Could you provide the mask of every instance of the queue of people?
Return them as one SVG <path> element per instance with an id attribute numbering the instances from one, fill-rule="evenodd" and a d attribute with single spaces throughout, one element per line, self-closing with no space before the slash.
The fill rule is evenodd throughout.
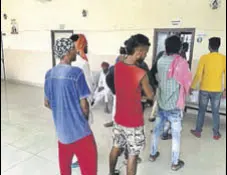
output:
<path id="1" fill-rule="evenodd" d="M 216 141 L 222 137 L 219 130 L 220 122 L 219 110 L 221 98 L 226 96 L 226 57 L 218 52 L 221 44 L 220 38 L 214 37 L 209 40 L 209 47 L 210 53 L 201 57 L 196 74 L 193 81 L 192 76 L 186 57 L 185 52 L 188 48 L 187 44 L 182 44 L 179 36 L 171 36 L 166 39 L 165 44 L 165 50 L 159 56 L 151 71 L 146 64 L 145 59 L 150 47 L 150 43 L 149 38 L 141 34 L 137 34 L 132 36 L 124 42 L 124 47 L 120 47 L 120 53 L 115 65 L 110 67 L 106 61 L 101 64 L 102 70 L 98 86 L 95 90 L 94 82 L 90 68 L 89 61 L 86 55 L 88 48 L 88 44 L 84 35 L 79 34 L 66 38 L 58 39 L 54 47 L 56 56 L 60 59 L 60 63 L 51 69 L 46 73 L 44 90 L 45 94 L 45 99 L 44 103 L 52 112 L 58 138 L 59 152 L 59 166 L 61 175 L 71 175 L 71 168 L 74 155 L 77 157 L 77 162 L 73 162 L 79 165 L 82 175 L 97 175 L 97 146 L 92 132 L 90 126 L 93 116 L 91 111 L 93 106 L 97 104 L 103 98 L 105 102 L 105 112 L 109 113 L 108 104 L 108 96 L 112 94 L 113 98 L 112 121 L 104 125 L 107 127 L 113 127 L 113 145 L 109 157 L 109 175 L 118 175 L 121 173 L 116 168 L 117 161 L 119 156 L 124 153 L 127 167 L 126 171 L 128 175 L 135 175 L 137 172 L 137 164 L 142 161 L 139 155 L 145 146 L 146 140 L 144 129 L 144 109 L 147 104 L 153 107 L 150 119 L 150 121 L 155 122 L 155 126 L 151 135 L 150 154 L 148 159 L 153 163 L 160 155 L 158 148 L 158 140 L 164 129 L 163 137 L 167 135 L 167 139 L 172 139 L 172 149 L 171 168 L 174 172 L 180 169 L 185 165 L 184 161 L 180 159 L 180 148 L 183 114 L 186 98 L 200 83 L 199 110 L 195 129 L 191 130 L 192 134 L 197 137 L 201 137 L 202 128 L 204 123 L 205 112 L 210 99 L 213 116 L 213 137 Z M 224 88 L 222 85 L 223 81 L 223 77 L 225 77 Z"/>

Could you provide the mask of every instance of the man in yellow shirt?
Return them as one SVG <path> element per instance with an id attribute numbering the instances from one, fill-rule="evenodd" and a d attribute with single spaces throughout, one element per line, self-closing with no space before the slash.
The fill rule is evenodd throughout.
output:
<path id="1" fill-rule="evenodd" d="M 191 131 L 192 134 L 197 137 L 201 137 L 201 134 L 204 122 L 204 119 L 208 104 L 210 99 L 213 118 L 213 137 L 216 141 L 222 137 L 219 131 L 220 121 L 219 111 L 220 107 L 220 103 L 222 96 L 225 96 L 226 92 L 226 57 L 218 52 L 219 48 L 221 44 L 221 39 L 217 37 L 209 38 L 209 47 L 210 53 L 201 57 L 198 66 L 197 71 L 192 84 L 191 90 L 195 90 L 197 86 L 197 83 L 200 83 L 199 104 L 199 108 L 198 115 L 196 123 L 196 129 Z M 223 77 L 224 79 L 224 88 L 223 85 Z"/>

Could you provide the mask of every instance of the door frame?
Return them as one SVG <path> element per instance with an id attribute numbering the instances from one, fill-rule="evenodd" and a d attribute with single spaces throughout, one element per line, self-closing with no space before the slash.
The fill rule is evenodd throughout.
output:
<path id="1" fill-rule="evenodd" d="M 58 33 L 68 33 L 72 35 L 74 32 L 74 30 L 51 30 L 51 42 L 52 56 L 52 66 L 54 67 L 56 64 L 55 56 L 54 52 L 55 38 L 55 34 Z"/>
<path id="2" fill-rule="evenodd" d="M 4 78 L 3 78 L 5 82 L 6 80 L 6 76 L 5 63 L 4 54 L 3 41 L 3 35 L 1 30 L 1 60 L 3 67 Z"/>
<path id="3" fill-rule="evenodd" d="M 154 29 L 153 42 L 153 51 L 152 64 L 153 66 L 154 62 L 153 60 L 154 60 L 157 54 L 156 52 L 157 48 L 157 43 L 156 45 L 158 37 L 157 33 L 158 34 L 160 32 L 183 32 L 187 33 L 188 32 L 192 33 L 191 44 L 190 42 L 191 48 L 189 55 L 190 55 L 189 58 L 189 64 L 191 69 L 193 55 L 194 47 L 195 36 L 196 30 L 195 28 L 156 28 Z"/>

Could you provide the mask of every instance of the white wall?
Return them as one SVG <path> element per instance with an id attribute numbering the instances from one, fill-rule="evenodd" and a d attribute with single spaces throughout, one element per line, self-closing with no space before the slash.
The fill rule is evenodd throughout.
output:
<path id="1" fill-rule="evenodd" d="M 214 36 L 221 36 L 223 44 L 220 51 L 225 54 L 226 38 L 226 19 L 225 15 L 226 11 L 226 1 L 222 1 L 221 9 L 215 10 L 211 10 L 209 6 L 209 1 L 205 0 L 124 0 L 53 0 L 47 3 L 41 3 L 37 0 L 2 0 L 1 20 L 4 12 L 8 15 L 8 20 L 2 20 L 2 29 L 7 35 L 3 37 L 4 42 L 7 77 L 11 79 L 15 79 L 34 83 L 43 84 L 43 80 L 46 70 L 52 66 L 50 30 L 59 29 L 59 24 L 65 24 L 66 29 L 72 29 L 79 33 L 83 33 L 87 36 L 89 44 L 89 56 L 92 70 L 98 70 L 102 61 L 106 60 L 113 64 L 118 53 L 118 49 L 129 36 L 136 33 L 142 33 L 146 35 L 151 39 L 151 43 L 153 43 L 153 28 L 166 28 L 171 27 L 171 21 L 175 19 L 181 19 L 182 22 L 179 27 L 192 28 L 196 28 L 196 34 L 205 33 L 206 35 L 202 44 L 195 43 L 194 50 L 194 54 L 193 71 L 196 67 L 199 56 L 207 52 L 208 38 Z M 10 19 L 17 19 L 19 26 L 19 35 L 10 35 Z M 88 18 L 83 18 L 81 14 L 83 9 L 88 10 Z M 147 58 L 147 63 L 151 65 L 152 46 Z"/>

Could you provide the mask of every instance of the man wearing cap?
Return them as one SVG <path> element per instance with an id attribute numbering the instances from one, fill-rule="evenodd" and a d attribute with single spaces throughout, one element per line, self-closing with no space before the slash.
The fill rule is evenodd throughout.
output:
<path id="1" fill-rule="evenodd" d="M 199 100 L 199 108 L 198 115 L 196 123 L 196 127 L 195 130 L 191 130 L 192 134 L 200 139 L 204 121 L 205 115 L 207 108 L 208 103 L 210 100 L 212 109 L 213 121 L 213 137 L 216 141 L 222 137 L 219 131 L 220 123 L 219 108 L 220 110 L 220 103 L 222 96 L 226 96 L 226 57 L 219 53 L 219 48 L 221 44 L 221 39 L 217 37 L 213 37 L 209 39 L 209 47 L 210 53 L 203 56 L 200 59 L 196 73 L 191 87 L 191 91 L 196 89 L 198 82 L 200 87 Z M 223 84 L 223 77 L 224 79 L 224 87 Z"/>
<path id="2" fill-rule="evenodd" d="M 73 40 L 75 47 L 77 51 L 77 60 L 76 62 L 72 62 L 72 66 L 74 66 L 78 67 L 83 71 L 87 85 L 88 85 L 90 91 L 90 95 L 91 96 L 87 97 L 89 104 L 90 111 L 89 112 L 89 123 L 92 124 L 93 122 L 93 114 L 91 110 L 91 104 L 93 97 L 92 97 L 94 93 L 95 88 L 94 87 L 94 82 L 91 70 L 90 69 L 89 61 L 87 56 L 88 50 L 88 42 L 84 34 L 74 34 L 72 35 L 71 35 L 70 39 Z M 77 161 L 75 157 L 74 157 L 72 165 L 72 168 L 76 168 L 79 166 Z"/>
<path id="3" fill-rule="evenodd" d="M 60 175 L 71 175 L 71 164 L 73 156 L 76 155 L 80 166 L 81 174 L 86 175 L 97 175 L 97 150 L 95 141 L 92 132 L 88 123 L 89 110 L 89 106 L 87 98 L 90 94 L 89 88 L 85 80 L 85 76 L 80 68 L 71 66 L 71 63 L 76 60 L 77 51 L 72 40 L 68 38 L 63 38 L 56 41 L 55 48 L 55 55 L 60 59 L 60 63 L 46 73 L 44 89 L 45 93 L 45 106 L 51 109 L 55 125 L 58 138 L 59 161 L 60 171 Z"/>
<path id="4" fill-rule="evenodd" d="M 105 111 L 106 113 L 110 113 L 110 111 L 108 107 L 108 104 L 109 98 L 111 94 L 111 92 L 109 88 L 106 83 L 106 76 L 109 70 L 109 63 L 105 62 L 102 62 L 101 66 L 102 70 L 100 74 L 98 85 L 97 89 L 95 90 L 93 98 L 94 100 L 92 104 L 93 107 L 99 103 L 103 98 L 105 102 Z"/>
<path id="5" fill-rule="evenodd" d="M 69 38 L 72 39 L 75 45 L 77 52 L 77 61 L 72 63 L 73 66 L 77 66 L 77 67 L 81 68 L 85 76 L 85 78 L 91 93 L 92 96 L 93 94 L 95 89 L 94 88 L 94 82 L 91 70 L 90 69 L 89 61 L 87 55 L 86 55 L 88 52 L 88 43 L 86 37 L 82 34 L 74 34 Z"/>

